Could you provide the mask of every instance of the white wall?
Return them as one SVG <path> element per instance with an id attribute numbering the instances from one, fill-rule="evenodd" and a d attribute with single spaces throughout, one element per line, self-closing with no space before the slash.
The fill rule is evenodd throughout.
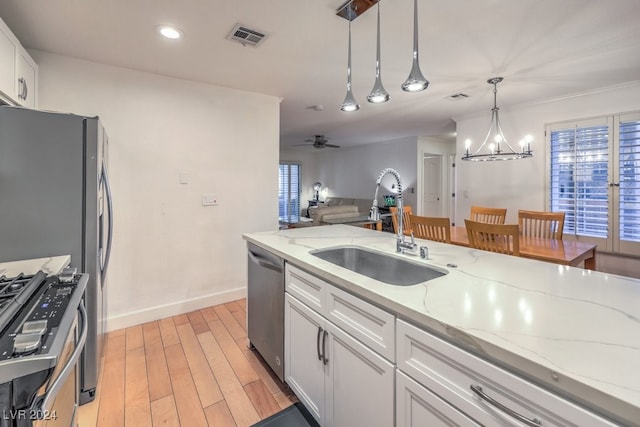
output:
<path id="1" fill-rule="evenodd" d="M 529 105 L 524 105 L 506 109 L 500 108 L 501 122 L 505 135 L 515 147 L 522 136 L 530 133 L 534 138 L 534 157 L 515 161 L 495 162 L 472 162 L 460 161 L 456 162 L 458 192 L 456 222 L 464 224 L 464 218 L 468 218 L 471 205 L 507 207 L 507 222 L 517 222 L 517 209 L 545 210 L 546 163 L 544 130 L 545 124 L 562 121 L 639 110 L 640 106 L 640 83 L 578 96 Z M 488 129 L 491 109 L 487 108 L 486 113 L 457 119 L 457 153 L 464 153 L 464 142 L 468 137 L 473 140 L 476 147 L 480 145 Z"/>
<path id="2" fill-rule="evenodd" d="M 279 100 L 273 97 L 176 79 L 88 62 L 38 51 L 31 51 L 39 66 L 39 108 L 101 117 L 110 140 L 109 167 L 114 203 L 114 238 L 108 282 L 108 329 L 112 330 L 244 296 L 246 284 L 246 246 L 241 233 L 277 228 L 278 151 L 279 139 Z M 201 207 L 202 193 L 212 193 L 218 197 L 219 207 Z M 189 184 L 179 184 L 180 171 L 190 175 Z"/>
<path id="3" fill-rule="evenodd" d="M 404 188 L 403 196 L 406 205 L 416 206 L 417 186 L 417 171 L 416 167 L 417 145 L 417 137 L 412 137 L 383 143 L 362 145 L 354 147 L 335 149 L 326 149 L 316 155 L 316 172 L 321 182 L 327 186 L 327 196 L 349 197 L 366 199 L 373 198 L 375 191 L 377 178 L 383 169 L 390 168 L 397 170 L 401 177 Z M 379 194 L 380 198 L 385 194 L 392 194 L 391 186 L 395 181 L 392 177 L 388 176 L 383 180 Z"/>

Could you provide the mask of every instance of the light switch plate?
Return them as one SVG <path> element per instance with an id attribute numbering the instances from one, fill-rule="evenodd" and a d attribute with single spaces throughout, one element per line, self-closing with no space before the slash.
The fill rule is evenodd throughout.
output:
<path id="1" fill-rule="evenodd" d="M 188 172 L 180 172 L 179 177 L 179 183 L 182 184 L 188 184 L 190 180 L 190 176 Z"/>
<path id="2" fill-rule="evenodd" d="M 217 206 L 218 204 L 218 200 L 216 196 L 212 194 L 208 193 L 202 195 L 202 206 Z"/>

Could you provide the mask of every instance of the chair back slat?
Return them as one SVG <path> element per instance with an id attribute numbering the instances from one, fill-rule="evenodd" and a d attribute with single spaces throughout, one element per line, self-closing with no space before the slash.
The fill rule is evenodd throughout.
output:
<path id="1" fill-rule="evenodd" d="M 403 234 L 408 236 L 411 235 L 412 229 L 412 225 L 410 217 L 412 213 L 412 206 L 403 206 Z M 392 215 L 392 222 L 395 235 L 398 233 L 398 207 L 390 207 L 390 212 Z"/>
<path id="2" fill-rule="evenodd" d="M 427 217 L 412 215 L 411 213 L 410 219 L 414 237 L 447 243 L 451 243 L 451 227 L 449 218 L 435 217 Z"/>
<path id="3" fill-rule="evenodd" d="M 470 246 L 477 249 L 519 256 L 519 227 L 515 224 L 491 224 L 467 220 L 465 222 Z"/>
<path id="4" fill-rule="evenodd" d="M 521 235 L 527 237 L 535 237 L 562 240 L 565 215 L 565 212 L 545 212 L 537 211 L 519 210 L 518 215 L 520 231 Z"/>
<path id="5" fill-rule="evenodd" d="M 471 206 L 471 212 L 470 219 L 473 221 L 494 224 L 504 224 L 505 222 L 507 208 L 495 208 L 475 206 Z"/>

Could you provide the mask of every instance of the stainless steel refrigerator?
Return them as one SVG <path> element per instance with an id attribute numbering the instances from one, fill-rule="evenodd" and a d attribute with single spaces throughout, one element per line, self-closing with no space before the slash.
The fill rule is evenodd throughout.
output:
<path id="1" fill-rule="evenodd" d="M 98 117 L 85 117 L 77 115 L 40 111 L 17 107 L 1 106 L 0 111 L 0 261 L 8 261 L 71 254 L 71 267 L 90 274 L 84 298 L 88 316 L 88 336 L 81 360 L 80 402 L 85 403 L 94 399 L 105 333 L 106 320 L 106 279 L 112 240 L 112 204 L 107 175 L 108 153 L 107 137 Z"/>

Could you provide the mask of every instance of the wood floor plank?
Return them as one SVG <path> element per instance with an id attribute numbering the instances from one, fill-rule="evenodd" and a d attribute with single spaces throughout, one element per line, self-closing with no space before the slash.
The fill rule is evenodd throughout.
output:
<path id="1" fill-rule="evenodd" d="M 218 402 L 223 399 L 220 389 L 198 340 L 190 324 L 189 323 L 176 326 L 182 345 L 200 400 L 203 409 Z"/>
<path id="2" fill-rule="evenodd" d="M 240 306 L 236 304 L 236 301 L 232 301 L 228 303 L 225 303 L 224 306 L 231 312 L 240 311 L 242 310 Z"/>
<path id="3" fill-rule="evenodd" d="M 151 409 L 153 425 L 154 427 L 158 426 L 171 427 L 181 427 L 175 403 L 173 396 L 170 395 L 151 402 Z"/>
<path id="4" fill-rule="evenodd" d="M 207 307 L 205 308 L 200 310 L 204 318 L 207 322 L 213 321 L 219 319 L 213 307 Z"/>
<path id="5" fill-rule="evenodd" d="M 143 338 L 145 347 L 149 345 L 158 343 L 162 345 L 162 339 L 161 335 L 158 321 L 154 321 L 150 322 L 142 324 L 143 330 Z"/>
<path id="6" fill-rule="evenodd" d="M 187 317 L 186 313 L 184 313 L 182 314 L 176 315 L 171 318 L 173 319 L 175 326 L 176 326 L 188 323 L 189 321 L 188 317 Z"/>
<path id="7" fill-rule="evenodd" d="M 268 417 L 281 410 L 280 406 L 273 396 L 261 380 L 257 380 L 244 386 L 246 393 L 261 417 L 264 418 Z"/>
<path id="8" fill-rule="evenodd" d="M 125 383 L 125 426 L 138 427 L 151 427 L 151 413 L 149 397 L 149 390 L 147 378 L 145 351 L 145 347 L 138 347 L 126 352 Z"/>
<path id="9" fill-rule="evenodd" d="M 225 401 L 222 401 L 215 404 L 205 408 L 205 414 L 209 426 L 222 427 L 236 427 L 236 424 L 232 415 Z"/>
<path id="10" fill-rule="evenodd" d="M 187 314 L 187 316 L 196 335 L 205 332 L 209 330 L 207 323 L 202 314 L 199 310 L 191 312 Z"/>
<path id="11" fill-rule="evenodd" d="M 238 305 L 242 308 L 242 310 L 246 312 L 247 310 L 246 298 L 235 301 L 239 304 Z"/>
<path id="12" fill-rule="evenodd" d="M 256 350 L 252 350 L 247 347 L 245 339 L 239 339 L 237 344 L 252 367 L 269 390 L 273 394 L 287 389 L 286 384 L 282 383 L 271 369 L 262 358 Z"/>
<path id="13" fill-rule="evenodd" d="M 280 391 L 272 395 L 274 398 L 276 400 L 282 410 L 290 406 L 294 403 L 298 402 L 297 398 L 293 392 L 289 391 L 288 393 L 284 391 Z"/>
<path id="14" fill-rule="evenodd" d="M 115 336 L 125 335 L 126 333 L 126 328 L 123 328 L 118 330 L 112 331 L 111 331 L 107 334 L 110 336 L 117 337 Z"/>
<path id="15" fill-rule="evenodd" d="M 249 426 L 259 421 L 260 417 L 251 402 L 219 344 L 211 332 L 198 334 L 198 339 L 210 366 L 214 373 L 219 384 L 228 407 L 236 423 L 240 426 Z"/>
<path id="16" fill-rule="evenodd" d="M 163 348 L 163 343 L 159 326 L 159 322 L 153 322 L 143 325 L 144 346 L 146 358 L 146 363 L 149 391 L 149 398 L 151 402 L 164 397 L 169 396 L 173 393 L 169 373 Z"/>
<path id="17" fill-rule="evenodd" d="M 97 427 L 123 427 L 125 418 L 124 409 L 125 404 L 124 400 L 125 390 L 125 363 L 126 333 L 120 334 L 110 334 L 108 337 L 108 344 L 106 349 L 102 391 L 98 412 Z"/>
<path id="18" fill-rule="evenodd" d="M 246 313 L 241 310 L 237 310 L 239 311 L 232 312 L 233 317 L 234 317 L 243 330 L 245 334 L 245 336 L 247 331 L 246 322 Z"/>
<path id="19" fill-rule="evenodd" d="M 164 349 L 168 365 L 177 412 L 182 426 L 206 426 L 206 420 L 192 376 L 185 356 L 181 345 L 173 345 Z"/>
<path id="20" fill-rule="evenodd" d="M 216 340 L 219 344 L 242 385 L 245 385 L 260 378 L 224 325 L 220 319 L 216 321 L 208 322 L 210 328 Z"/>
<path id="21" fill-rule="evenodd" d="M 225 305 L 218 305 L 213 307 L 214 308 L 220 319 L 235 341 L 240 338 L 246 337 L 246 332 L 238 323 L 236 319 L 227 308 Z"/>
<path id="22" fill-rule="evenodd" d="M 126 349 L 127 351 L 144 346 L 143 337 L 143 332 L 142 325 L 137 326 L 133 326 L 126 329 Z"/>
<path id="23" fill-rule="evenodd" d="M 159 326 L 164 348 L 172 346 L 180 343 L 176 328 L 172 318 L 166 318 L 159 321 Z"/>

